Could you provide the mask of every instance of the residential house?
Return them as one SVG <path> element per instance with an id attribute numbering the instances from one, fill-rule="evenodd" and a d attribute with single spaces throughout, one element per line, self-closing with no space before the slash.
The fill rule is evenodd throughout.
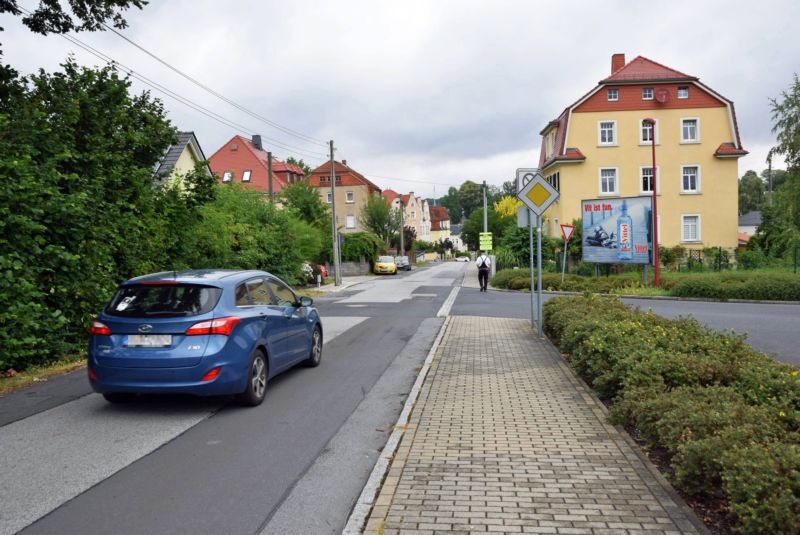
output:
<path id="1" fill-rule="evenodd" d="M 462 224 L 452 224 L 450 230 L 450 238 L 453 245 L 454 251 L 459 252 L 465 252 L 469 250 L 466 245 L 461 238 Z"/>
<path id="2" fill-rule="evenodd" d="M 442 206 L 430 206 L 431 228 L 431 241 L 436 242 L 443 241 L 450 238 L 450 217 L 447 208 Z"/>
<path id="3" fill-rule="evenodd" d="M 761 223 L 762 219 L 762 215 L 760 211 L 751 211 L 738 217 L 739 246 L 746 245 L 750 238 L 755 235 L 758 227 Z"/>
<path id="4" fill-rule="evenodd" d="M 340 162 L 334 161 L 335 191 L 336 196 L 335 206 L 338 228 L 345 233 L 361 232 L 366 230 L 359 221 L 360 214 L 370 194 L 381 193 L 380 188 L 365 177 L 347 165 L 347 160 Z M 317 188 L 323 203 L 330 205 L 334 202 L 331 190 L 331 164 L 327 162 L 314 169 L 306 179 L 309 184 Z"/>
<path id="5" fill-rule="evenodd" d="M 209 158 L 209 163 L 212 170 L 219 176 L 222 183 L 240 183 L 245 187 L 267 195 L 270 190 L 269 160 L 268 152 L 264 149 L 259 135 L 253 135 L 250 140 L 236 134 Z M 273 194 L 279 193 L 283 187 L 290 182 L 290 178 L 298 173 L 302 176 L 302 170 L 278 161 L 273 158 L 271 187 Z"/>
<path id="6" fill-rule="evenodd" d="M 659 244 L 666 246 L 682 245 L 688 248 L 715 246 L 733 248 L 737 246 L 738 158 L 747 154 L 741 144 L 733 102 L 691 76 L 639 56 L 626 64 L 624 54 L 613 54 L 611 62 L 611 73 L 586 94 L 570 105 L 541 131 L 542 141 L 539 166 L 547 180 L 560 192 L 560 198 L 544 214 L 550 221 L 545 230 L 551 236 L 558 236 L 559 224 L 581 218 L 581 200 L 606 197 L 652 196 L 652 163 L 651 144 L 654 136 L 656 145 L 656 159 Z M 655 127 L 645 123 L 644 118 L 655 118 Z"/>
<path id="7" fill-rule="evenodd" d="M 178 142 L 170 146 L 156 168 L 156 176 L 162 181 L 169 181 L 178 176 L 183 176 L 193 171 L 198 164 L 206 161 L 206 158 L 194 133 L 195 132 L 178 132 Z M 203 168 L 210 176 L 211 170 L 207 163 Z"/>

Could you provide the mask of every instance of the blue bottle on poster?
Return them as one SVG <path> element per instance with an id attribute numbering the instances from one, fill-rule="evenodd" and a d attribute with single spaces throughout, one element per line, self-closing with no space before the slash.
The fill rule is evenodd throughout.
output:
<path id="1" fill-rule="evenodd" d="M 628 208 L 626 202 L 623 198 L 621 210 L 621 214 L 618 218 L 617 223 L 617 233 L 618 249 L 617 256 L 620 261 L 631 261 L 633 257 L 632 230 L 632 219 L 627 212 Z"/>

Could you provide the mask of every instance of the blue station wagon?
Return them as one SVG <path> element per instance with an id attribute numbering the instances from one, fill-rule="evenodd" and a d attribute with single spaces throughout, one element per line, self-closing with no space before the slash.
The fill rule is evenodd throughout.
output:
<path id="1" fill-rule="evenodd" d="M 320 365 L 323 341 L 321 320 L 311 298 L 299 296 L 279 278 L 264 271 L 193 270 L 181 272 L 165 272 L 134 278 L 121 284 L 112 300 L 90 325 L 88 372 L 91 387 L 113 403 L 129 401 L 140 393 L 185 393 L 203 396 L 235 394 L 241 404 L 255 406 L 263 402 L 268 379 L 300 363 L 312 367 Z"/>

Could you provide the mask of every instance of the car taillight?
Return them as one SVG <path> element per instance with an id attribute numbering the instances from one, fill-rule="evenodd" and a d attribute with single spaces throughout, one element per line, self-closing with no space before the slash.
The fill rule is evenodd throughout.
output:
<path id="1" fill-rule="evenodd" d="M 90 326 L 89 333 L 93 335 L 111 335 L 111 331 L 109 327 L 103 323 L 95 319 L 91 322 Z"/>
<path id="2" fill-rule="evenodd" d="M 215 367 L 208 372 L 201 378 L 201 382 L 205 382 L 214 380 L 219 374 L 221 370 L 221 367 Z"/>
<path id="3" fill-rule="evenodd" d="M 235 325 L 242 319 L 238 317 L 224 317 L 220 318 L 199 322 L 188 328 L 185 333 L 188 336 L 199 335 L 218 334 L 226 336 L 230 335 Z"/>
<path id="4" fill-rule="evenodd" d="M 95 371 L 90 368 L 87 368 L 87 370 L 88 378 L 93 381 L 97 381 L 98 377 Z"/>

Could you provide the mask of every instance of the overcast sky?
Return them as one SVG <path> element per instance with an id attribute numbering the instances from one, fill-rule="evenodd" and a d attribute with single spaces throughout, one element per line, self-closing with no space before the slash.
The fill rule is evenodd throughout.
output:
<path id="1" fill-rule="evenodd" d="M 255 113 L 296 132 L 323 141 L 336 140 L 337 156 L 384 188 L 438 197 L 468 179 L 498 184 L 513 177 L 516 168 L 537 165 L 542 127 L 609 73 L 612 53 L 625 53 L 628 62 L 639 54 L 695 77 L 735 102 L 743 145 L 751 154 L 739 161 L 739 171 L 764 169 L 766 153 L 773 142 L 769 101 L 791 86 L 793 73 L 800 72 L 800 3 L 795 0 L 638 2 L 632 1 L 531 1 L 405 0 L 273 1 L 154 0 L 142 10 L 129 11 L 124 35 L 180 70 Z M 327 148 L 273 128 L 196 87 L 115 34 L 81 33 L 76 37 L 124 65 L 240 125 L 243 130 L 223 125 L 153 90 L 164 101 L 171 120 L 181 130 L 194 130 L 207 157 L 234 135 L 257 133 L 291 147 L 292 151 L 264 141 L 281 160 L 293 153 L 315 167 L 325 158 Z M 102 61 L 58 36 L 36 36 L 11 16 L 1 16 L 3 59 L 24 73 L 54 69 L 71 52 L 80 64 L 101 65 Z M 31 9 L 39 2 L 20 0 L 21 6 Z"/>

